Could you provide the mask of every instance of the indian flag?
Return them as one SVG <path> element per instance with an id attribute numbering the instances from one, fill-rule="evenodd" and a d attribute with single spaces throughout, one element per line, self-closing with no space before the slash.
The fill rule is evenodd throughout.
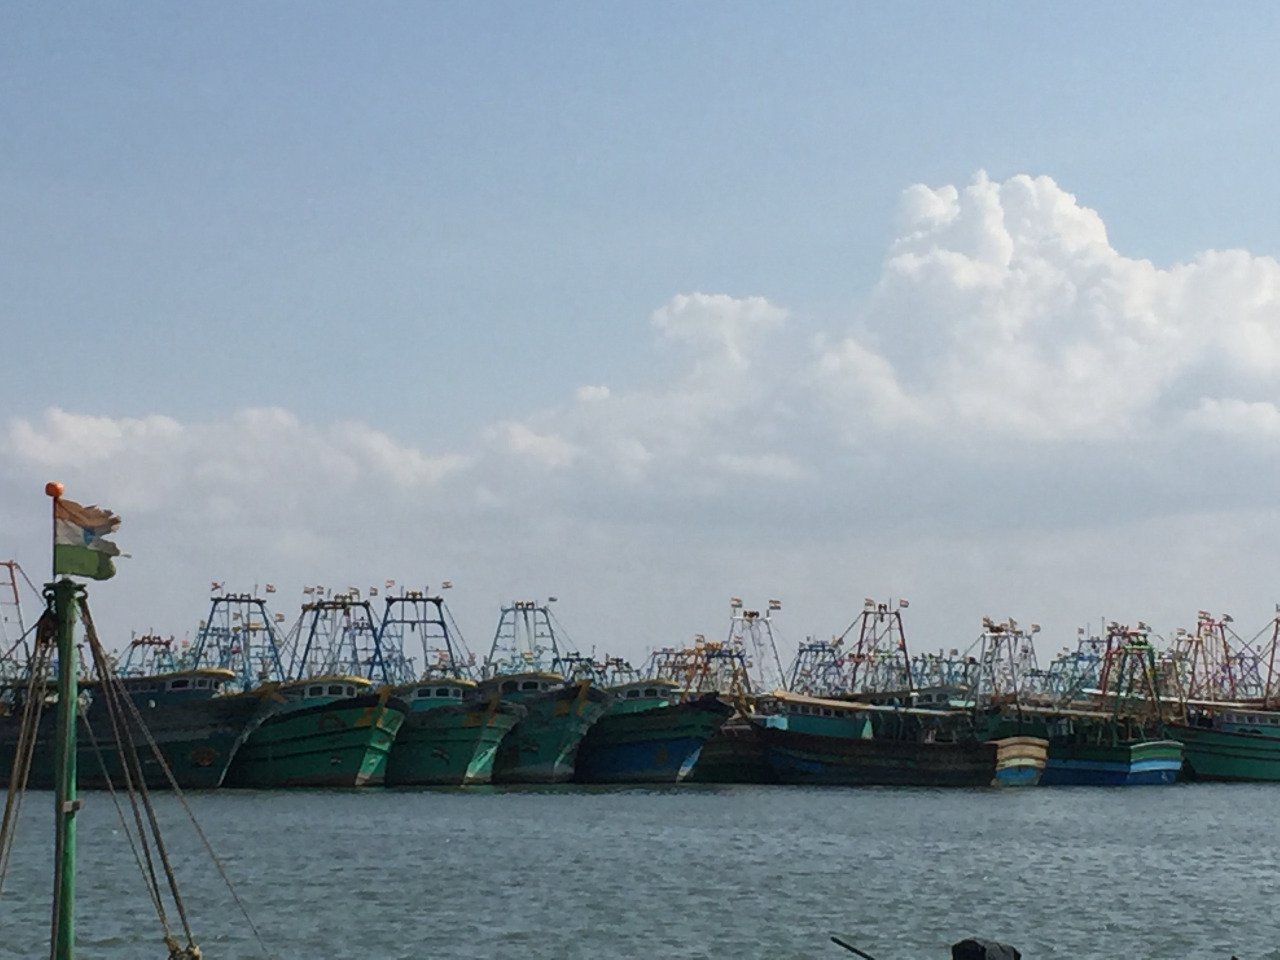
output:
<path id="1" fill-rule="evenodd" d="M 58 497 L 54 502 L 54 574 L 82 576 L 100 580 L 108 579 L 116 573 L 112 557 L 120 555 L 119 547 L 104 537 L 116 531 L 121 521 L 118 516 L 95 505 L 86 506 Z"/>

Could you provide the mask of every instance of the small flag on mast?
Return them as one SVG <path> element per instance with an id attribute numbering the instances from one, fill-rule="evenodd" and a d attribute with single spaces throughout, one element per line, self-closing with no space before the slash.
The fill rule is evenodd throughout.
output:
<path id="1" fill-rule="evenodd" d="M 121 521 L 118 516 L 95 505 L 86 506 L 60 497 L 61 485 L 57 485 L 60 493 L 54 497 L 54 575 L 75 575 L 104 581 L 116 573 L 112 558 L 121 554 L 116 544 L 104 538 L 118 529 Z"/>

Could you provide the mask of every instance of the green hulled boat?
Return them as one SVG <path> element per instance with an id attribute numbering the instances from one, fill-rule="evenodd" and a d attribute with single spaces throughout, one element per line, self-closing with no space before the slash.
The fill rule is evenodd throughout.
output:
<path id="1" fill-rule="evenodd" d="M 482 698 L 469 674 L 474 662 L 441 596 L 422 591 L 403 591 L 398 595 L 385 597 L 385 609 L 371 657 L 366 658 L 370 678 L 392 685 L 392 692 L 410 707 L 388 758 L 386 782 L 389 786 L 428 785 L 451 786 L 490 783 L 498 745 L 526 712 L 518 704 L 502 702 L 497 694 Z M 419 675 L 406 652 L 412 636 L 420 642 L 423 668 Z"/>
<path id="2" fill-rule="evenodd" d="M 279 708 L 253 732 L 235 757 L 226 780 L 228 786 L 262 788 L 331 786 L 348 787 L 382 784 L 391 747 L 408 711 L 408 706 L 385 689 L 377 693 L 368 679 L 342 675 L 314 677 L 279 685 L 273 691 L 279 698 Z"/>
<path id="3" fill-rule="evenodd" d="M 608 709 L 611 697 L 586 679 L 567 685 L 559 674 L 536 671 L 493 678 L 482 682 L 479 689 L 486 694 L 497 693 L 504 702 L 516 703 L 526 710 L 526 715 L 508 733 L 499 747 L 493 769 L 493 782 L 498 783 L 556 783 L 570 781 L 574 775 L 576 755 L 583 738 L 591 727 Z"/>
<path id="4" fill-rule="evenodd" d="M 389 786 L 420 785 L 446 785 L 451 786 L 490 783 L 499 744 L 526 714 L 525 708 L 515 703 L 504 702 L 498 697 L 480 698 L 473 681 L 456 678 L 446 678 L 393 687 L 393 694 L 407 703 L 409 710 L 393 745 L 387 762 L 385 783 Z"/>
<path id="5" fill-rule="evenodd" d="M 677 684 L 664 680 L 639 680 L 606 688 L 613 700 L 608 712 L 590 728 L 579 747 L 574 780 L 585 783 L 675 783 L 686 779 L 695 768 L 704 745 L 726 721 L 734 709 L 714 695 L 708 694 L 682 702 Z"/>
<path id="6" fill-rule="evenodd" d="M 1191 707 L 1188 712 L 1188 722 L 1167 725 L 1167 735 L 1183 743 L 1183 768 L 1187 779 L 1205 781 L 1280 782 L 1280 712 L 1255 708 L 1248 705 L 1223 704 L 1212 707 Z"/>
<path id="7" fill-rule="evenodd" d="M 156 675 L 125 677 L 114 681 L 137 709 L 145 730 L 136 717 L 128 716 L 121 732 L 135 743 L 142 776 L 147 787 L 163 789 L 171 785 L 165 766 L 181 789 L 211 789 L 220 786 L 239 748 L 277 705 L 254 694 L 222 694 L 219 689 L 233 676 L 229 670 L 197 669 Z M 115 734 L 100 681 L 81 681 L 77 755 L 80 785 L 91 790 L 125 783 Z M 39 729 L 29 786 L 40 789 L 51 789 L 55 739 L 52 711 L 46 711 Z M 11 741 L 15 743 L 24 692 L 18 692 L 8 716 L 0 716 L 0 782 L 8 782 L 13 756 Z M 154 743 L 164 761 L 163 767 L 149 743 Z"/>
<path id="8" fill-rule="evenodd" d="M 591 726 L 605 714 L 613 698 L 596 684 L 597 665 L 562 646 L 557 634 L 557 623 L 547 605 L 529 601 L 517 601 L 502 609 L 480 684 L 481 694 L 524 707 L 526 714 L 501 742 L 494 764 L 494 783 L 556 783 L 572 780 L 580 742 Z"/>

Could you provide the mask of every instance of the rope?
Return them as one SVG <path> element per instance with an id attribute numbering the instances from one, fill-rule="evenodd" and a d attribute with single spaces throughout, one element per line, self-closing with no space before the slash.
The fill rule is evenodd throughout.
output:
<path id="1" fill-rule="evenodd" d="M 86 603 L 81 607 L 87 635 L 105 687 L 109 682 L 114 694 L 137 726 L 206 851 L 265 956 L 273 956 L 246 907 L 233 885 L 223 863 L 217 855 L 207 835 L 199 823 L 173 773 L 132 698 L 128 696 L 119 677 L 112 673 L 96 634 L 90 611 Z M 139 764 L 139 772 L 143 797 L 153 829 L 156 845 L 168 878 L 172 896 L 181 918 L 188 942 L 184 948 L 167 934 L 166 942 L 170 950 L 170 960 L 201 960 L 201 950 L 194 942 L 185 909 L 159 829 Z M 134 747 L 131 738 L 128 746 Z M 134 761 L 138 762 L 135 750 Z"/>
<path id="2" fill-rule="evenodd" d="M 153 870 L 149 882 L 147 876 L 147 868 L 144 864 L 143 857 L 138 848 L 138 842 L 145 844 L 145 834 L 135 841 L 133 831 L 129 825 L 108 771 L 105 761 L 87 714 L 83 720 L 106 785 L 130 848 L 162 925 L 167 937 L 169 930 L 163 904 L 159 896 L 159 890 Z"/>
<path id="3" fill-rule="evenodd" d="M 111 670 L 97 636 L 88 607 L 84 603 L 81 615 L 85 625 L 88 643 L 101 682 L 121 753 L 126 780 L 139 829 L 139 837 L 146 837 L 134 796 L 139 798 L 150 829 L 150 840 L 154 843 L 168 886 L 188 943 L 194 946 L 194 939 L 169 856 L 165 848 L 138 754 L 130 732 L 127 713 L 122 724 L 118 722 L 120 714 L 125 712 L 120 703 L 133 704 L 119 679 Z M 144 838 L 143 847 L 149 874 L 149 882 L 156 888 L 154 897 L 166 934 L 165 941 L 173 950 L 172 938 L 167 925 L 159 892 L 159 881 L 156 875 L 148 844 Z M 135 773 L 137 781 L 136 791 L 131 781 Z"/>
<path id="4" fill-rule="evenodd" d="M 13 765 L 10 774 L 3 817 L 0 821 L 0 894 L 2 896 L 16 834 L 16 828 L 27 787 L 44 701 L 43 691 L 37 696 L 37 686 L 46 680 L 56 623 L 50 610 L 46 610 L 37 623 L 35 645 L 29 665 L 29 675 Z"/>
<path id="5" fill-rule="evenodd" d="M 182 790 L 140 714 L 136 705 L 131 698 L 125 697 L 124 702 L 151 749 L 175 796 L 183 808 L 195 831 L 220 876 L 266 957 L 272 957 L 271 952 L 234 886 L 221 860 L 216 853 L 209 838 L 200 825 Z"/>

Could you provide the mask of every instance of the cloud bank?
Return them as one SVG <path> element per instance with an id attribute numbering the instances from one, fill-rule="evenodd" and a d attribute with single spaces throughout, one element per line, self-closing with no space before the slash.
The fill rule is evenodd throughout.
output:
<path id="1" fill-rule="evenodd" d="M 1048 177 L 1016 176 L 999 183 L 980 173 L 967 187 L 913 185 L 902 193 L 898 227 L 874 289 L 844 317 L 803 319 L 761 296 L 678 294 L 651 314 L 653 333 L 682 360 L 669 379 L 567 387 L 563 404 L 489 426 L 460 449 L 436 449 L 428 438 L 396 438 L 360 422 L 315 424 L 282 409 L 246 409 L 223 421 L 184 424 L 162 414 L 134 419 L 53 409 L 9 420 L 0 446 L 5 526 L 19 532 L 12 548 L 43 556 L 29 494 L 54 475 L 75 495 L 109 505 L 127 516 L 119 539 L 136 557 L 102 594 L 121 629 L 188 630 L 201 615 L 201 587 L 211 579 L 364 585 L 392 575 L 404 582 L 456 582 L 455 606 L 472 646 L 483 649 L 503 598 L 557 594 L 578 646 L 631 654 L 726 627 L 724 600 L 732 594 L 784 595 L 789 640 L 841 630 L 866 595 L 910 595 L 922 645 L 953 646 L 975 635 L 982 613 L 1035 618 L 1067 639 L 1079 623 L 1104 615 L 1174 626 L 1205 605 L 1234 605 L 1238 620 L 1267 618 L 1277 592 L 1266 559 L 1280 527 L 1270 493 L 1280 430 L 1280 262 L 1240 250 L 1204 251 L 1165 268 L 1113 249 L 1103 219 Z"/>

